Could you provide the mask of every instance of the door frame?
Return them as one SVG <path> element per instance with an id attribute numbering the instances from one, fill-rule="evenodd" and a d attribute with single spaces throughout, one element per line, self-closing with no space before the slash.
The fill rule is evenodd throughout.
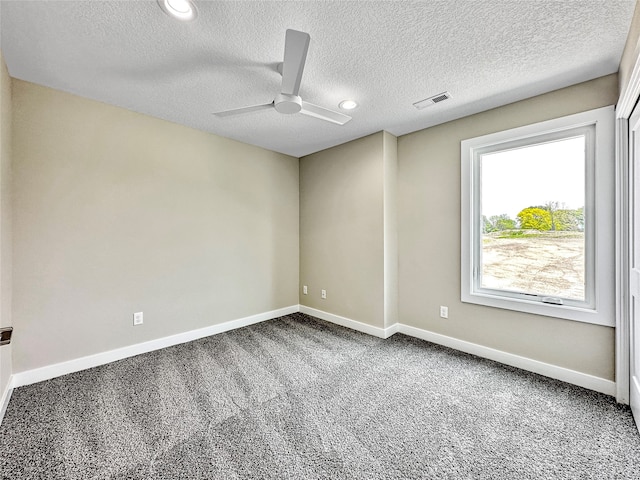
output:
<path id="1" fill-rule="evenodd" d="M 630 160 L 629 141 L 629 119 L 640 97 L 640 56 L 636 54 L 636 60 L 628 83 L 625 89 L 621 92 L 615 112 L 616 122 L 616 196 L 615 200 L 616 208 L 615 218 L 616 230 L 616 330 L 615 334 L 616 346 L 615 376 L 616 382 L 616 400 L 620 403 L 629 404 L 630 390 L 630 304 L 629 285 L 630 235 L 630 193 L 629 164 Z"/>

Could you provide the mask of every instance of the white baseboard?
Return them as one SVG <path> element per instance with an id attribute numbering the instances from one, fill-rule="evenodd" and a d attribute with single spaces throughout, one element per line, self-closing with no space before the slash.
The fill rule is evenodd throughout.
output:
<path id="1" fill-rule="evenodd" d="M 616 394 L 616 383 L 612 381 L 573 370 L 546 363 L 465 341 L 406 325 L 400 324 L 398 330 L 401 333 L 424 340 L 495 361 L 582 387 L 613 396 Z"/>
<path id="2" fill-rule="evenodd" d="M 425 340 L 488 359 L 572 384 L 613 396 L 616 392 L 616 383 L 602 378 L 502 351 L 406 325 L 398 323 L 384 329 L 302 305 L 300 305 L 300 312 L 352 329 L 381 338 L 388 338 L 397 332 Z"/>
<path id="3" fill-rule="evenodd" d="M 609 380 L 509 353 L 399 323 L 386 328 L 376 327 L 344 317 L 302 305 L 295 305 L 230 321 L 215 325 L 109 351 L 39 368 L 13 374 L 5 391 L 0 399 L 0 421 L 1 423 L 13 389 L 19 387 L 105 364 L 130 357 L 232 330 L 293 313 L 300 312 L 358 331 L 380 338 L 386 339 L 398 332 L 492 360 L 613 396 L 616 391 L 616 383 Z"/>
<path id="4" fill-rule="evenodd" d="M 4 392 L 3 391 L 2 396 L 0 399 L 0 424 L 1 426 L 7 408 L 13 391 L 12 384 L 12 376 L 11 376 L 7 385 Z"/>
<path id="5" fill-rule="evenodd" d="M 299 305 L 291 306 L 238 319 L 207 327 L 133 345 L 47 366 L 13 374 L 11 387 L 16 388 L 102 365 L 126 358 L 187 342 L 272 319 L 299 311 Z"/>
<path id="6" fill-rule="evenodd" d="M 399 332 L 400 324 L 396 323 L 384 329 L 385 339 Z"/>
<path id="7" fill-rule="evenodd" d="M 300 312 L 355 330 L 374 336 L 385 339 L 397 332 L 397 324 L 386 328 L 377 327 L 344 317 L 309 307 L 300 304 Z"/>

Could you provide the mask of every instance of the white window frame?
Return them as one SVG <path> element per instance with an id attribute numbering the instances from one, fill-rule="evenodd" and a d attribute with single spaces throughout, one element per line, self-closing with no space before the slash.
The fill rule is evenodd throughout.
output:
<path id="1" fill-rule="evenodd" d="M 614 107 L 611 106 L 461 141 L 462 182 L 461 227 L 461 301 L 465 302 L 547 316 L 615 327 L 615 219 Z M 549 141 L 581 134 L 587 135 L 585 222 L 585 273 L 586 277 L 585 302 L 564 300 L 562 305 L 547 303 L 555 300 L 545 297 L 480 287 L 480 279 L 482 228 L 480 202 L 480 154 Z M 589 153 L 589 139 L 593 140 L 593 151 Z"/>

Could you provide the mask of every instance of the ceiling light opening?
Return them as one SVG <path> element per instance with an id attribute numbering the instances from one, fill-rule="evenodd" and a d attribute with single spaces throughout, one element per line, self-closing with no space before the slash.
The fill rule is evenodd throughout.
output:
<path id="1" fill-rule="evenodd" d="M 158 0 L 158 3 L 164 12 L 169 15 L 180 20 L 186 21 L 190 21 L 196 18 L 197 14 L 197 10 L 192 0 Z"/>
<path id="2" fill-rule="evenodd" d="M 350 110 L 355 109 L 358 105 L 358 103 L 352 100 L 345 100 L 341 102 L 340 101 L 339 107 L 344 110 Z"/>

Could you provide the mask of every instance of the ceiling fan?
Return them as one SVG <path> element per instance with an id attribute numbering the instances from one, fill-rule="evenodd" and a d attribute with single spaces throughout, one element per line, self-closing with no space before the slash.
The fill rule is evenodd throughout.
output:
<path id="1" fill-rule="evenodd" d="M 286 32 L 284 61 L 278 69 L 282 75 L 282 86 L 281 91 L 271 103 L 250 106 L 213 113 L 217 116 L 224 117 L 243 114 L 266 109 L 275 108 L 279 113 L 288 114 L 301 113 L 305 115 L 317 118 L 337 124 L 342 125 L 351 120 L 350 116 L 337 112 L 303 101 L 298 94 L 311 36 L 307 33 L 289 29 Z"/>

